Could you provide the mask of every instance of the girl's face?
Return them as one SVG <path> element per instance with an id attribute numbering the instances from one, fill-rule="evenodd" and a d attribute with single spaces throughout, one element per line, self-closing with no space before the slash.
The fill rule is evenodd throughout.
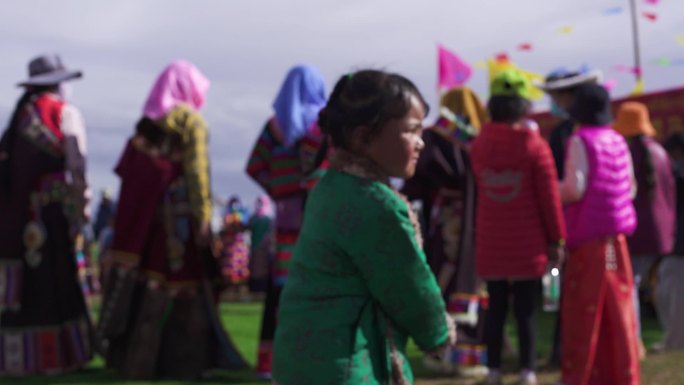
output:
<path id="1" fill-rule="evenodd" d="M 369 143 L 365 147 L 366 155 L 382 168 L 390 177 L 409 178 L 414 175 L 416 166 L 420 152 L 424 147 L 424 143 L 422 139 L 423 123 L 425 116 L 425 109 L 417 97 L 411 95 L 410 102 L 410 109 L 404 117 L 392 120 L 385 124 L 377 135 L 373 136 Z"/>

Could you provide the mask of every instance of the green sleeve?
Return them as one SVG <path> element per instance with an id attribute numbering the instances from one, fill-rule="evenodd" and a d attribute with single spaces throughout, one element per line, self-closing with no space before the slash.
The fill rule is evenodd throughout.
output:
<path id="1" fill-rule="evenodd" d="M 349 243 L 353 249 L 350 253 L 357 268 L 360 272 L 373 297 L 398 330 L 413 338 L 417 345 L 427 352 L 445 343 L 448 338 L 448 330 L 445 317 L 446 311 L 440 290 L 435 278 L 426 262 L 425 256 L 418 242 L 415 229 L 410 219 L 407 204 L 388 188 L 383 186 L 374 192 L 373 204 L 361 210 L 367 219 L 362 221 L 363 226 L 356 226 Z"/>

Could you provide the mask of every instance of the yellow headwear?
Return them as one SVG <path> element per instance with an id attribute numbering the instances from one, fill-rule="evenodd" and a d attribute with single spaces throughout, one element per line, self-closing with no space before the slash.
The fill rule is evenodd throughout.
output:
<path id="1" fill-rule="evenodd" d="M 470 124 L 479 131 L 483 123 L 487 122 L 489 118 L 483 105 L 477 95 L 468 87 L 459 87 L 452 89 L 443 95 L 440 102 L 441 106 L 445 107 L 455 114 L 468 119 Z"/>

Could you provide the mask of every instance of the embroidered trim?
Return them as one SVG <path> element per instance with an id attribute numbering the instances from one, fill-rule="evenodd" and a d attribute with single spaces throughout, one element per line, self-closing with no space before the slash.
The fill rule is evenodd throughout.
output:
<path id="1" fill-rule="evenodd" d="M 369 159 L 360 155 L 357 155 L 345 150 L 337 149 L 334 154 L 330 157 L 330 168 L 361 178 L 365 179 L 378 181 L 389 186 L 390 186 L 390 178 L 376 163 Z"/>
<path id="2" fill-rule="evenodd" d="M 610 238 L 606 247 L 605 261 L 606 271 L 617 271 L 618 266 L 617 265 L 617 260 L 615 246 L 614 242 L 615 242 L 614 238 Z"/>
<path id="3" fill-rule="evenodd" d="M 450 348 L 447 357 L 448 361 L 459 366 L 476 366 L 487 365 L 486 345 L 457 344 L 455 348 Z"/>
<path id="4" fill-rule="evenodd" d="M 16 311 L 20 309 L 21 302 L 23 270 L 23 265 L 21 260 L 12 260 L 8 261 L 0 261 L 0 312 L 5 310 Z"/>
<path id="5" fill-rule="evenodd" d="M 460 293 L 453 293 L 447 302 L 447 310 L 453 317 L 457 324 L 464 324 L 472 326 L 476 325 L 478 321 L 480 308 L 480 297 L 476 295 L 471 295 Z"/>
<path id="6" fill-rule="evenodd" d="M 435 124 L 431 129 L 449 141 L 462 147 L 468 146 L 478 134 L 478 130 L 446 107 L 442 107 L 440 110 L 440 115 Z"/>
<path id="7" fill-rule="evenodd" d="M 25 115 L 22 121 L 19 123 L 21 128 L 20 131 L 21 135 L 42 151 L 56 158 L 62 158 L 64 155 L 63 143 L 62 138 L 58 137 L 54 132 L 47 127 L 41 118 L 34 103 L 37 98 L 34 98 L 25 108 Z"/>
<path id="8" fill-rule="evenodd" d="M 86 315 L 62 324 L 31 328 L 9 328 L 4 326 L 0 332 L 0 374 L 19 375 L 33 374 L 37 373 L 54 374 L 76 369 L 85 365 L 92 357 L 90 325 Z"/>
<path id="9" fill-rule="evenodd" d="M 338 150 L 331 156 L 330 163 L 330 168 L 354 176 L 364 179 L 376 181 L 384 184 L 389 187 L 406 206 L 410 219 L 415 231 L 415 237 L 419 247 L 423 248 L 423 237 L 419 217 L 406 197 L 390 185 L 390 177 L 375 163 L 371 160 L 362 156 L 356 155 L 344 150 Z"/>
<path id="10" fill-rule="evenodd" d="M 186 242 L 190 240 L 192 221 L 192 210 L 188 214 L 189 200 L 189 190 L 184 178 L 181 177 L 174 181 L 167 192 L 162 206 L 163 220 L 165 229 L 167 236 L 167 248 L 169 267 L 172 272 L 178 272 L 183 268 Z"/>
<path id="11" fill-rule="evenodd" d="M 41 264 L 43 258 L 41 250 L 47 237 L 46 231 L 41 220 L 41 212 L 44 207 L 54 203 L 61 204 L 64 214 L 71 223 L 75 215 L 75 207 L 66 180 L 66 176 L 64 172 L 56 172 L 41 176 L 34 191 L 30 193 L 29 220 L 24 229 L 23 240 L 26 250 L 24 257 L 28 267 L 35 268 Z"/>
<path id="12" fill-rule="evenodd" d="M 112 264 L 117 265 L 120 267 L 131 269 L 137 266 L 140 260 L 140 256 L 136 254 L 118 250 L 113 250 L 111 249 L 108 251 Z"/>
<path id="13" fill-rule="evenodd" d="M 384 323 L 384 332 L 387 345 L 387 350 L 389 353 L 388 361 L 390 373 L 390 385 L 409 385 L 409 383 L 404 372 L 404 358 L 397 348 L 394 339 L 394 328 L 388 317 L 386 317 L 380 308 L 376 306 L 376 313 L 382 325 Z"/>

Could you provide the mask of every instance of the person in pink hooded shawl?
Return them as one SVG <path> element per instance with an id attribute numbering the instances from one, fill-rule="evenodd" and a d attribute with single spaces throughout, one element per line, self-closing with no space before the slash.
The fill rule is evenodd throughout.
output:
<path id="1" fill-rule="evenodd" d="M 97 337 L 108 367 L 132 378 L 167 378 L 195 380 L 208 370 L 242 368 L 246 365 L 222 327 L 216 311 L 217 296 L 222 288 L 219 269 L 210 247 L 210 226 L 212 203 L 210 192 L 207 146 L 207 126 L 199 111 L 204 102 L 210 82 L 191 62 L 175 61 L 168 66 L 158 78 L 145 105 L 142 117 L 115 170 L 121 179 L 119 202 L 110 254 L 113 264 L 106 282 Z"/>

